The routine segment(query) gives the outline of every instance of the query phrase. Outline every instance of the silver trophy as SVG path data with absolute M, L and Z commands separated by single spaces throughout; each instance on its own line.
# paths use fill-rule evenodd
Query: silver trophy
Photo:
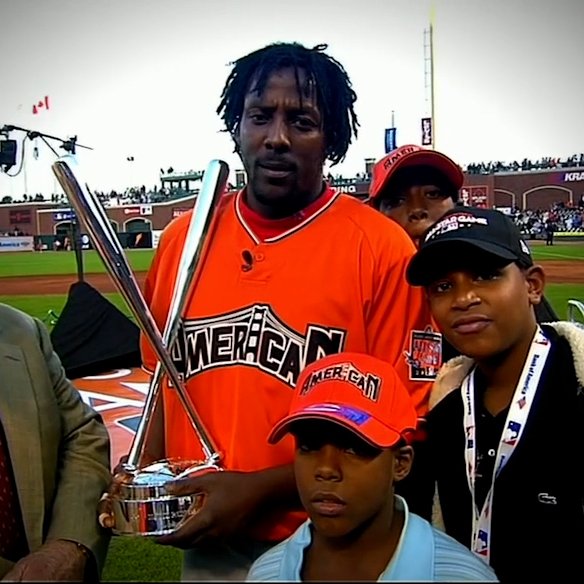
M 196 200 L 181 256 L 166 324 L 162 335 L 145 301 L 119 241 L 101 204 L 82 178 L 74 157 L 67 154 L 51 165 L 60 184 L 86 229 L 111 278 L 129 306 L 141 330 L 150 343 L 158 359 L 147 393 L 142 416 L 113 502 L 115 525 L 113 532 L 118 535 L 160 536 L 172 533 L 189 513 L 196 512 L 202 503 L 202 495 L 173 496 L 166 491 L 165 485 L 170 481 L 219 470 L 220 455 L 199 417 L 186 391 L 183 380 L 171 358 L 171 350 L 177 335 L 183 310 L 200 276 L 205 257 L 216 226 L 218 203 L 225 189 L 229 168 L 224 161 L 212 160 L 205 171 L 201 188 Z M 143 465 L 141 459 L 165 373 L 169 384 L 175 389 L 192 425 L 206 460 L 198 461 L 166 459 Z

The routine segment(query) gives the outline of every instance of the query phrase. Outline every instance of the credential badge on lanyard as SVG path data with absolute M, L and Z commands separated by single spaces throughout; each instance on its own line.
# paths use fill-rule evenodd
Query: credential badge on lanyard
M 461 389 L 464 406 L 465 456 L 467 478 L 472 498 L 473 518 L 472 541 L 471 549 L 488 563 L 490 559 L 491 545 L 491 523 L 493 495 L 495 480 L 513 453 L 521 438 L 551 346 L 540 327 L 538 327 L 534 337 L 522 372 L 510 404 L 502 435 L 500 440 L 489 491 L 481 510 L 477 508 L 475 497 L 476 459 L 476 442 L 474 368 L 464 380 Z

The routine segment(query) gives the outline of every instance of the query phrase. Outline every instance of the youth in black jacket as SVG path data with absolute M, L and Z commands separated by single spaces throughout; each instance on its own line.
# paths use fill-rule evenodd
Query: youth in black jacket
M 511 457 L 495 481 L 492 512 L 492 531 L 491 564 L 501 581 L 552 581 L 572 575 L 578 580 L 584 575 L 584 481 L 583 477 L 584 451 L 584 329 L 572 323 L 560 322 L 542 327 L 552 346 L 522 437 Z M 445 365 L 438 377 L 430 399 L 431 410 L 428 416 L 428 438 L 429 458 L 423 463 L 430 464 L 429 476 L 436 478 L 437 496 L 431 513 L 434 481 L 425 485 L 425 509 L 417 509 L 427 516 L 432 514 L 435 525 L 442 522 L 446 532 L 467 546 L 471 547 L 472 503 L 465 466 L 465 435 L 463 427 L 463 404 L 460 388 L 462 381 L 473 365 L 473 361 L 465 357 L 457 357 Z M 508 409 L 493 417 L 477 406 L 476 436 L 479 467 L 490 476 L 483 486 L 490 481 L 494 459 Z M 477 393 L 482 391 L 477 378 Z

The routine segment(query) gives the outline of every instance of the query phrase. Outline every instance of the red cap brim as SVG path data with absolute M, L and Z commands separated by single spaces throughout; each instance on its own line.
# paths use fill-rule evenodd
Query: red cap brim
M 353 432 L 366 442 L 377 448 L 389 448 L 395 445 L 404 436 L 400 432 L 383 424 L 375 418 L 371 416 L 363 423 L 358 423 L 352 422 L 345 417 L 332 411 L 315 412 L 313 405 L 311 411 L 299 411 L 286 417 L 276 424 L 270 433 L 268 439 L 269 444 L 274 444 L 281 440 L 286 434 L 290 432 L 290 427 L 294 422 L 302 420 L 320 420 L 329 421 L 340 425 Z M 323 404 L 324 409 L 332 404 Z M 415 428 L 409 428 L 404 430 L 415 430 Z

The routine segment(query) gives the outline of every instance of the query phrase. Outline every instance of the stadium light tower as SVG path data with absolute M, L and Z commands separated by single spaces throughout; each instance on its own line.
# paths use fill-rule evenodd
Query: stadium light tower
M 436 149 L 436 123 L 434 93 L 435 86 L 434 79 L 434 19 L 435 11 L 434 0 L 430 0 L 430 15 L 428 28 L 424 30 L 424 86 L 426 110 L 426 115 L 429 115 L 429 134 L 424 129 L 424 118 L 422 121 L 422 144 Z

